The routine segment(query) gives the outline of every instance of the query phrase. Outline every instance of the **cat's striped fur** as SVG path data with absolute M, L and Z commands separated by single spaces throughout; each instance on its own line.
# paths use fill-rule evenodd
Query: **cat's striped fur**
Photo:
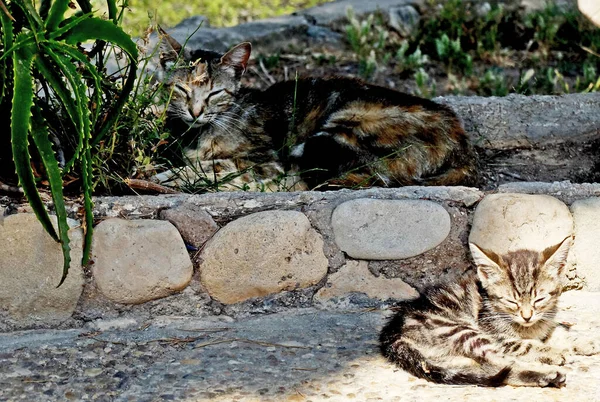
M 417 300 L 399 304 L 397 312 L 383 329 L 380 335 L 381 351 L 388 359 L 413 375 L 438 383 L 495 386 L 506 384 L 518 386 L 564 386 L 567 377 L 559 366 L 564 364 L 566 349 L 556 349 L 546 343 L 556 327 L 557 302 L 563 287 L 563 270 L 571 241 L 570 236 L 560 244 L 540 252 L 521 250 L 498 255 L 471 244 L 471 250 L 478 272 L 468 271 L 459 282 L 427 288 Z
M 174 94 L 167 113 L 171 119 L 184 121 L 197 138 L 187 151 L 188 168 L 159 175 L 159 179 L 166 182 L 178 175 L 190 178 L 203 174 L 202 180 L 238 172 L 240 177 L 226 190 L 242 186 L 247 189 L 276 189 L 276 178 L 285 174 L 298 175 L 303 179 L 295 184 L 294 189 L 322 187 L 348 187 L 422 185 L 452 185 L 473 183 L 476 177 L 475 156 L 459 120 L 449 108 L 434 102 L 348 78 L 319 79 L 313 78 L 278 83 L 263 91 L 241 87 L 240 80 L 250 56 L 250 43 L 242 43 L 223 55 L 207 51 L 187 52 L 172 38 L 163 32 L 160 78 Z M 259 183 L 255 188 L 246 184 Z

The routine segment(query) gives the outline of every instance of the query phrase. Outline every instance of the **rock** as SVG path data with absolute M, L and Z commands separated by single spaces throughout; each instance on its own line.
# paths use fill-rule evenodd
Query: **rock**
M 315 300 L 321 302 L 325 302 L 331 299 L 345 296 L 350 293 L 364 293 L 370 298 L 385 301 L 389 299 L 402 300 L 409 300 L 417 298 L 419 295 L 417 291 L 400 279 L 397 278 L 389 279 L 382 276 L 376 277 L 370 272 L 366 261 L 347 261 L 346 265 L 342 266 L 339 271 L 329 276 L 326 285 L 319 290 L 315 296 Z
M 488 149 L 509 149 L 526 146 L 531 147 L 567 141 L 585 141 L 596 137 L 600 127 L 600 116 L 597 112 L 600 105 L 600 93 L 590 93 L 588 94 L 572 94 L 564 96 L 544 95 L 529 96 L 513 94 L 503 97 L 451 96 L 435 98 L 434 101 L 445 104 L 452 108 L 463 121 L 465 129 L 474 143 Z
M 69 236 L 71 240 L 71 263 L 68 275 L 64 283 L 58 288 L 56 287 L 61 279 L 63 268 L 63 256 L 61 246 L 46 233 L 34 214 L 27 213 L 7 216 L 0 220 L 0 309 L 0 331 L 5 331 L 9 329 L 56 326 L 71 317 L 76 307 L 83 289 L 84 279 L 81 265 L 83 234 L 78 222 L 70 219 L 68 221 L 70 227 Z M 50 216 L 51 220 L 56 224 L 56 217 Z
M 575 231 L 575 240 L 571 250 L 571 255 L 576 264 L 577 273 L 585 278 L 585 289 L 592 291 L 600 291 L 600 270 L 599 266 L 600 256 L 600 249 L 599 245 L 600 233 L 600 198 L 590 198 L 574 202 L 571 207 L 571 211 L 573 215 Z
M 449 234 L 451 226 L 451 220 L 449 215 L 443 207 L 433 202 L 421 200 L 387 200 L 357 199 L 340 204 L 334 211 L 332 215 L 332 223 L 336 244 L 351 257 L 361 259 L 381 260 L 406 258 L 418 255 L 439 245 Z
M 283 291 L 307 287 L 318 283 L 327 273 L 328 261 L 323 252 L 323 239 L 311 226 L 307 218 L 302 213 L 294 211 L 267 211 L 249 215 L 233 221 L 217 232 L 205 246 L 201 254 L 200 277 L 202 283 L 212 297 L 223 303 L 230 304 Z
M 499 253 L 503 253 L 523 248 L 541 251 L 547 247 L 558 244 L 573 232 L 573 219 L 567 206 L 556 198 L 544 195 L 510 194 L 492 194 L 485 197 L 476 208 L 469 240 L 482 248 Z
M 127 220 L 115 218 L 105 220 L 96 226 L 92 247 L 92 255 L 93 261 L 92 270 L 94 278 L 99 289 L 104 295 L 113 301 L 126 304 L 136 304 L 168 296 L 185 288 L 191 280 L 193 267 L 183 242 L 176 228 L 170 222 L 151 220 Z
M 600 27 L 600 4 L 595 0 L 578 0 L 578 7 L 581 12 L 596 25 Z
M 196 29 L 201 28 L 210 28 L 211 26 L 207 17 L 201 15 L 197 15 L 185 19 L 176 25 L 173 29 L 178 30 L 187 30 L 188 36 L 192 34 Z
M 560 200 L 569 205 L 576 200 L 600 196 L 600 183 L 571 183 L 567 181 L 549 183 L 545 182 L 522 182 L 506 183 L 499 186 L 497 190 L 498 193 L 514 193 L 537 194 L 544 194 L 552 196 Z
M 389 19 L 388 25 L 399 33 L 405 37 L 409 37 L 415 32 L 419 25 L 420 19 L 420 15 L 414 7 L 409 5 L 398 7 L 394 7 L 390 8 L 388 13 Z
M 159 215 L 160 219 L 166 220 L 172 223 L 178 230 L 185 242 L 199 249 L 219 228 L 211 216 L 203 209 L 191 204 L 184 204 L 175 208 L 162 210 Z
M 305 17 L 295 16 L 282 16 L 246 23 L 227 28 L 199 28 L 190 38 L 190 26 L 185 20 L 175 28 L 168 30 L 169 34 L 181 43 L 187 42 L 187 47 L 193 51 L 198 49 L 211 50 L 223 53 L 236 44 L 246 41 L 252 42 L 254 54 L 272 52 L 289 49 L 289 46 L 299 46 L 304 43 L 309 25 Z
M 328 2 L 302 11 L 298 11 L 295 15 L 302 15 L 311 18 L 314 23 L 320 25 L 339 26 L 347 23 L 347 8 L 352 8 L 356 16 L 361 19 L 367 16 L 393 7 L 398 8 L 408 5 L 417 5 L 425 3 L 418 0 L 378 0 L 374 1 L 354 0 L 339 0 L 332 2 Z
M 436 187 L 430 186 L 408 186 L 393 188 L 373 188 L 362 190 L 314 191 L 262 193 L 258 192 L 218 192 L 193 195 L 185 194 L 154 196 L 141 195 L 137 196 L 119 196 L 97 197 L 95 201 L 94 210 L 95 216 L 104 217 L 133 217 L 159 214 L 159 210 L 163 209 L 174 208 L 185 203 L 193 204 L 205 210 L 212 216 L 217 216 L 221 218 L 236 217 L 250 213 L 274 209 L 294 209 L 316 204 L 329 203 L 338 204 L 349 199 L 364 198 L 389 199 L 424 199 L 442 203 L 449 202 L 470 207 L 474 205 L 484 197 L 484 193 L 478 189 L 459 186 Z M 600 196 L 600 184 L 596 191 Z

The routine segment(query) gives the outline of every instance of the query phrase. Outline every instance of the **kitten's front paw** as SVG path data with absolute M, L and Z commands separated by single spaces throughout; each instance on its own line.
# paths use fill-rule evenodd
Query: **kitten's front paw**
M 561 370 L 552 370 L 540 379 L 539 384 L 540 387 L 552 387 L 561 388 L 566 385 L 566 374 Z
M 538 361 L 544 364 L 558 366 L 562 366 L 567 362 L 568 356 L 567 351 L 553 348 L 548 348 L 541 351 L 541 355 L 538 359 Z
M 555 387 L 560 388 L 566 385 L 566 373 L 555 367 L 540 367 L 535 369 L 528 369 L 518 372 L 517 376 L 513 377 L 513 381 L 509 381 L 509 385 L 519 386 L 542 387 Z
M 600 354 L 600 341 L 596 340 L 578 340 L 573 341 L 572 349 L 574 354 L 579 355 L 585 356 L 589 356 L 597 354 Z

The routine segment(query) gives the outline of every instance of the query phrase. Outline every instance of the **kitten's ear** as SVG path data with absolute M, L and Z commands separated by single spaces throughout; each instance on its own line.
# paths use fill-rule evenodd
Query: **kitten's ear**
M 237 76 L 241 76 L 245 72 L 247 65 L 251 52 L 251 44 L 248 42 L 244 42 L 237 45 L 227 52 L 221 59 L 221 65 L 226 68 L 230 69 Z
M 160 61 L 163 68 L 168 69 L 176 62 L 179 56 L 182 49 L 182 45 L 178 42 L 158 25 L 158 30 L 160 34 Z
M 484 287 L 499 281 L 503 279 L 502 274 L 502 270 L 499 265 L 499 259 L 498 255 L 490 251 L 481 249 L 473 243 L 469 243 L 469 246 L 472 256 L 477 268 L 477 274 Z
M 572 243 L 572 238 L 573 237 L 569 236 L 560 243 L 554 246 L 549 247 L 545 249 L 542 253 L 542 257 L 544 262 L 545 271 L 549 274 L 555 276 L 561 276 L 565 267 L 568 254 L 570 247 Z

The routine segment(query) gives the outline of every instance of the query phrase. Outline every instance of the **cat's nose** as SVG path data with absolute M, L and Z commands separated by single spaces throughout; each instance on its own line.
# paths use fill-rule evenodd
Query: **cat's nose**
M 523 311 L 523 310 L 520 312 L 521 316 L 525 322 L 529 322 L 532 317 L 533 313 L 533 311 L 531 310 L 527 311 Z
M 191 115 L 195 118 L 197 118 L 199 117 L 201 113 L 201 109 L 199 108 L 191 108 L 190 111 Z

